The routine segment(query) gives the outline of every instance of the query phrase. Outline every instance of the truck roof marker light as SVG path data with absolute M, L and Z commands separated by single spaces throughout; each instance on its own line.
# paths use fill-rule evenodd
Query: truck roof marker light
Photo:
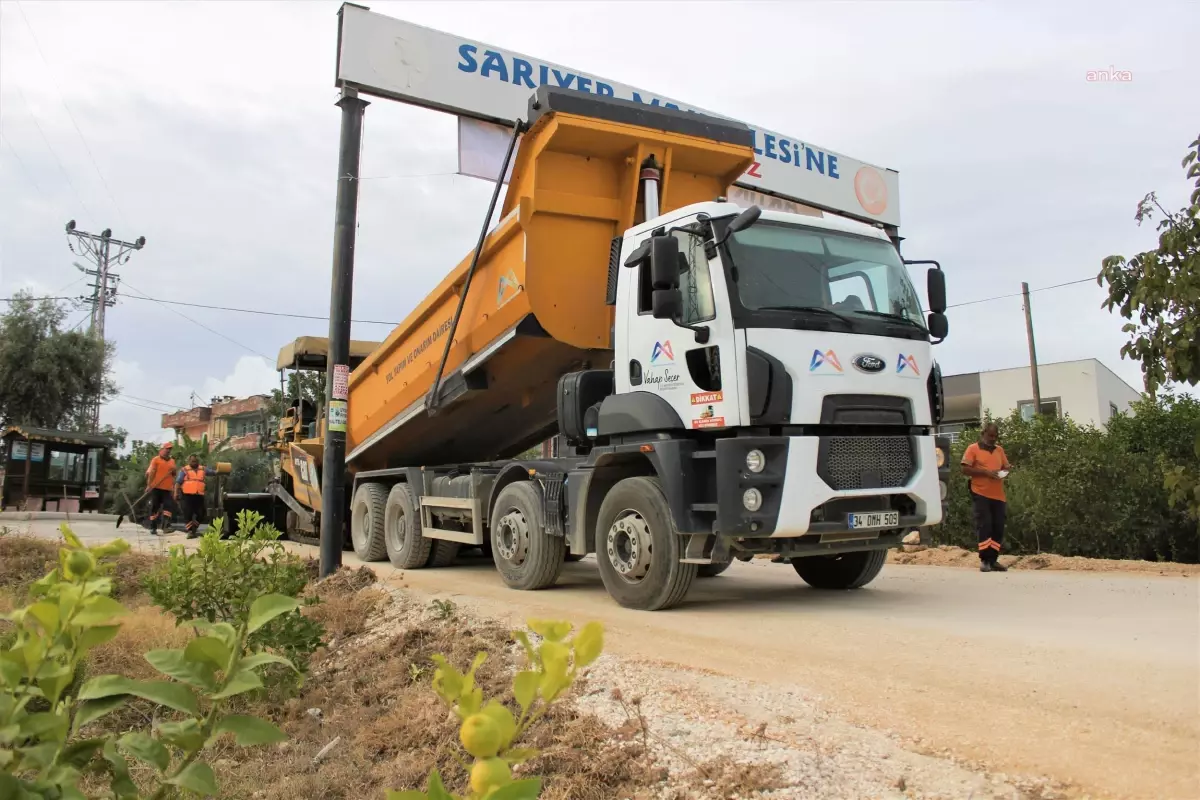
M 640 446 L 640 452 L 647 453 L 655 451 L 653 445 L 648 444 L 644 444 Z
M 535 468 L 528 468 L 527 471 L 528 473 L 531 477 L 536 475 L 537 471 Z

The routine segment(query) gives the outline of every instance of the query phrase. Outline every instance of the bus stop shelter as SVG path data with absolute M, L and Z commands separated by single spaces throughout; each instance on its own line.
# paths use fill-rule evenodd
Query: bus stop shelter
M 4 429 L 0 437 L 0 509 L 27 511 L 101 512 L 104 504 L 104 472 L 109 452 L 118 446 L 110 437 L 88 433 L 14 425 Z

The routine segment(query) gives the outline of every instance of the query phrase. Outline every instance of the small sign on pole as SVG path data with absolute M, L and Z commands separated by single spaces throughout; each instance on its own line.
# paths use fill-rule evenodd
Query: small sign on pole
M 328 412 L 328 431 L 335 432 L 343 432 L 347 431 L 348 410 L 347 404 L 345 400 L 332 400 Z
M 349 366 L 342 364 L 335 364 L 333 368 L 332 400 L 348 400 L 348 386 Z

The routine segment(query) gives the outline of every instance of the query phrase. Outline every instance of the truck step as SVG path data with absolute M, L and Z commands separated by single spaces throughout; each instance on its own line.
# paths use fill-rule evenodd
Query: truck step
M 691 455 L 693 459 L 715 459 L 716 455 L 715 450 L 705 450 L 703 451 L 694 451 Z
M 699 512 L 716 513 L 718 510 L 718 503 L 693 503 L 690 507 L 692 511 Z

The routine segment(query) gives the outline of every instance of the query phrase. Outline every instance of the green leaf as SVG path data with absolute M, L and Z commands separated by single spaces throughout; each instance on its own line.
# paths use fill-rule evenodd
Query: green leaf
M 96 737 L 70 743 L 60 752 L 59 762 L 81 770 L 103 746 L 109 737 Z
M 164 649 L 147 652 L 143 657 L 160 672 L 179 681 L 204 689 L 212 689 L 215 685 L 215 678 L 212 667 L 206 663 L 196 663 L 185 659 L 185 650 L 177 649 Z
M 300 672 L 289 659 L 272 653 L 261 652 L 242 658 L 239 662 L 239 668 L 243 670 L 251 670 L 264 665 L 272 663 L 284 665 L 297 672 Z
M 211 697 L 215 700 L 234 696 L 262 687 L 263 683 L 257 674 L 248 670 L 240 670 L 232 676 L 223 688 Z
M 298 601 L 294 598 L 278 594 L 268 594 L 256 598 L 250 608 L 249 620 L 247 629 L 249 633 L 253 633 L 278 616 L 297 610 L 299 606 Z
M 23 761 L 22 766 L 27 769 L 42 770 L 53 762 L 59 747 L 58 742 L 44 742 L 33 746 L 17 749 L 22 756 Z
M 83 607 L 75 617 L 71 619 L 72 624 L 83 627 L 87 627 L 104 624 L 117 617 L 127 613 L 127 609 L 118 602 L 110 597 L 100 595 L 89 598 L 84 602 Z
M 157 725 L 157 729 L 160 739 L 186 752 L 193 752 L 199 750 L 204 743 L 203 732 L 198 721 L 193 718 L 181 721 L 173 722 L 162 722 Z
M 602 652 L 604 641 L 603 626 L 598 622 L 593 621 L 586 624 L 574 638 L 573 643 L 575 654 L 575 662 L 577 667 L 587 666 L 595 661 Z
M 52 706 L 57 703 L 63 690 L 71 683 L 74 672 L 68 664 L 47 664 L 47 668 L 42 669 L 37 678 L 38 685 Z
M 82 543 L 65 522 L 59 525 L 59 529 L 65 541 L 71 548 L 78 549 L 83 549 L 83 544 Z
M 47 601 L 43 601 L 32 605 L 26 609 L 27 614 L 34 617 L 39 623 L 46 633 L 52 633 L 57 629 L 60 619 L 59 608 L 58 604 Z
M 187 767 L 174 777 L 165 782 L 181 787 L 205 796 L 216 796 L 219 792 L 213 771 L 209 765 L 202 762 L 194 762 Z
M 121 629 L 121 625 L 92 626 L 80 633 L 77 639 L 77 644 L 81 651 L 86 652 L 113 639 Z
M 528 627 L 544 639 L 551 642 L 560 642 L 570 634 L 572 626 L 569 622 L 542 620 L 534 620 L 532 619 L 527 621 Z
M 385 800 L 427 800 L 427 793 L 414 790 L 403 791 L 387 790 L 385 796 Z
M 448 793 L 444 785 L 438 770 L 435 769 L 430 772 L 427 789 L 427 796 L 428 800 L 454 800 L 453 796 Z
M 80 691 L 79 700 L 92 700 L 121 695 L 133 695 L 170 708 L 195 716 L 199 714 L 195 696 L 191 690 L 180 684 L 162 681 L 138 681 L 115 675 L 105 675 L 89 680 Z
M 19 726 L 21 735 L 28 739 L 40 740 L 51 739 L 58 742 L 65 740 L 67 732 L 67 717 L 53 712 L 41 712 L 31 714 L 19 719 Z
M 231 651 L 220 638 L 213 636 L 203 636 L 192 640 L 188 644 L 183 652 L 184 657 L 188 662 L 197 663 L 205 663 L 218 670 L 224 670 L 228 667 Z
M 74 725 L 77 732 L 85 726 L 101 718 L 124 705 L 127 701 L 126 696 L 116 696 L 83 702 L 76 713 Z
M 530 778 L 511 782 L 496 789 L 488 796 L 488 800 L 537 800 L 541 787 L 541 778 Z
M 103 756 L 110 766 L 110 772 L 112 776 L 111 789 L 117 798 L 137 798 L 138 790 L 130 776 L 128 764 L 117 748 L 115 738 L 109 738 L 105 743 L 102 750 Z
M 147 734 L 140 732 L 133 732 L 124 735 L 118 739 L 118 745 L 122 750 L 147 764 L 156 768 L 160 773 L 165 772 L 170 764 L 170 754 L 163 744 Z
M 224 733 L 234 733 L 236 744 L 245 747 L 284 741 L 288 738 L 286 734 L 271 722 L 253 716 L 243 715 L 229 715 L 220 720 L 214 730 L 214 737 Z
M 537 691 L 541 677 L 539 673 L 534 671 L 524 671 L 517 673 L 513 680 L 514 695 L 523 713 L 530 707 L 536 698 Z

